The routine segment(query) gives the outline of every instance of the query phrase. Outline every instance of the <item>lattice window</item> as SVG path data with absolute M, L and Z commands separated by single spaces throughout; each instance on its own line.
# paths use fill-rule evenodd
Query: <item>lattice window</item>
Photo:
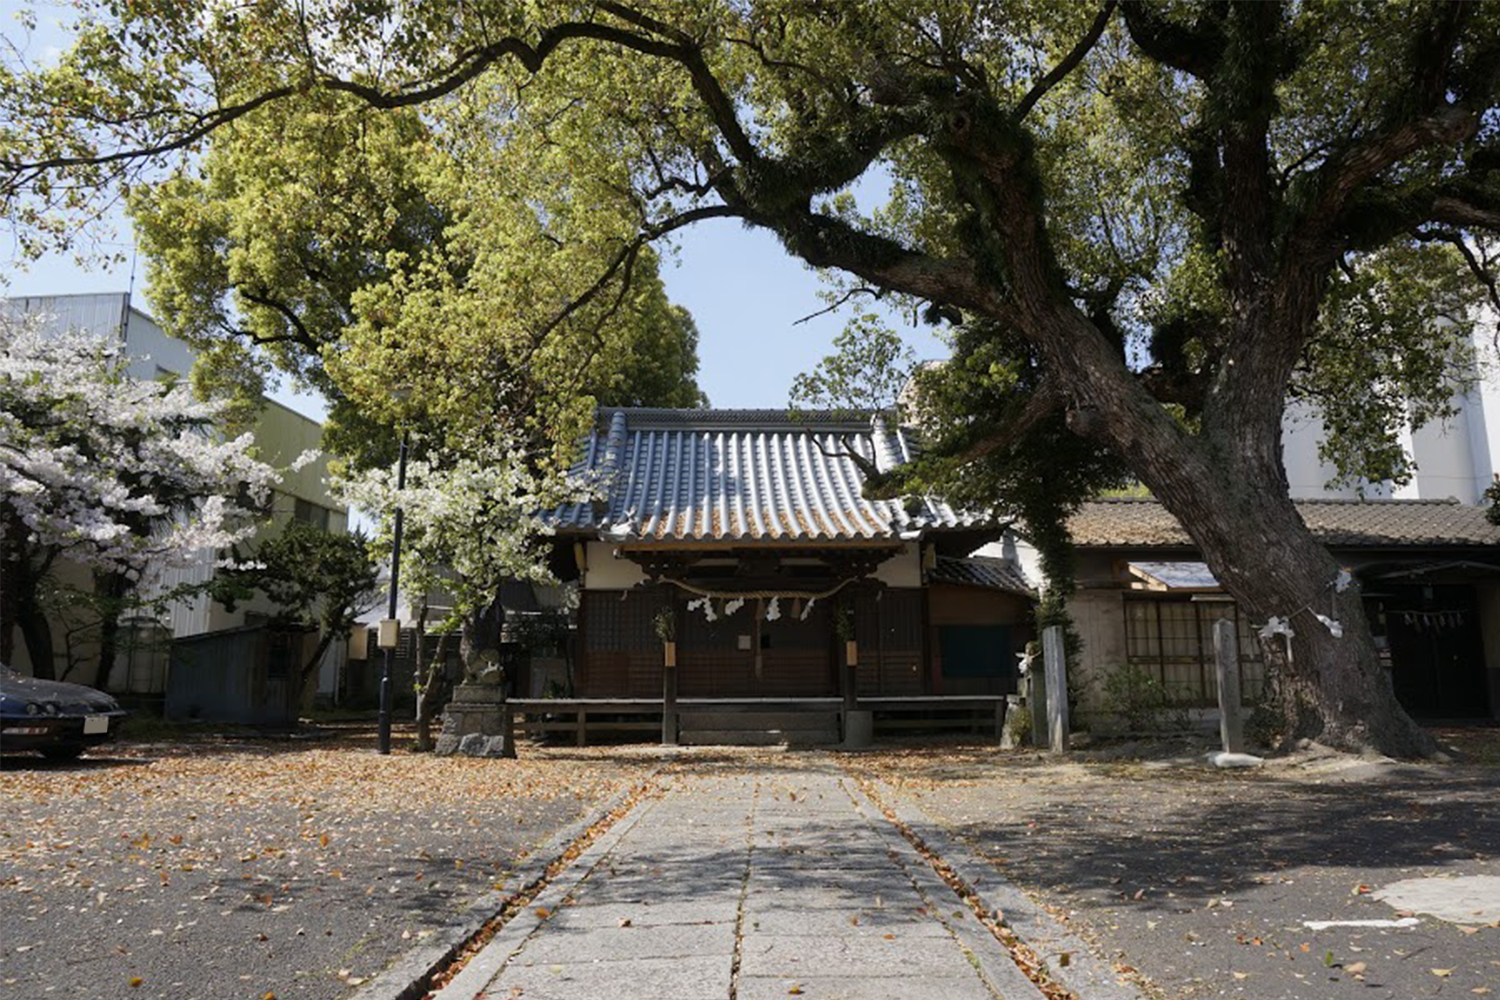
M 660 650 L 660 640 L 656 637 L 653 619 L 662 602 L 658 594 L 635 591 L 619 592 L 605 591 L 584 592 L 585 638 L 587 651 L 650 652 Z
M 1131 597 L 1124 602 L 1127 659 L 1131 665 L 1147 668 L 1160 680 L 1172 700 L 1182 704 L 1211 707 L 1217 704 L 1217 684 L 1214 666 L 1213 624 L 1226 616 L 1237 623 L 1242 699 L 1248 703 L 1260 699 L 1264 685 L 1264 670 L 1259 645 L 1247 622 L 1231 601 L 1195 602 L 1181 598 Z

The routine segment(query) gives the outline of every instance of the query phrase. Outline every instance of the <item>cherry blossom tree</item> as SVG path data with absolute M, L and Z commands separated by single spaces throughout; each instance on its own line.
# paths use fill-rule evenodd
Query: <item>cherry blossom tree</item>
M 552 532 L 541 516 L 561 504 L 586 501 L 586 486 L 527 458 L 526 449 L 501 433 L 483 443 L 472 443 L 461 452 L 444 447 L 418 448 L 419 458 L 408 465 L 405 487 L 397 490 L 396 474 L 384 468 L 367 471 L 336 485 L 340 499 L 373 515 L 380 526 L 380 539 L 388 544 L 398 507 L 403 515 L 403 572 L 407 590 L 422 609 L 419 619 L 425 627 L 427 594 L 440 590 L 452 597 L 452 612 L 438 631 L 459 631 L 461 660 L 468 666 L 499 646 L 504 611 L 497 598 L 506 579 L 551 582 L 545 539 Z M 416 681 L 419 726 L 425 733 L 436 711 L 444 656 L 425 659 Z
M 15 628 L 19 628 L 37 676 L 51 676 L 55 667 L 52 634 L 40 592 L 51 571 L 64 559 L 93 571 L 97 587 L 118 594 L 151 592 L 154 577 L 166 568 L 185 565 L 249 537 L 269 504 L 270 488 L 280 477 L 271 467 L 253 457 L 250 434 L 227 440 L 212 430 L 221 404 L 196 399 L 187 384 L 132 379 L 118 343 L 84 333 L 46 333 L 38 322 L 0 315 L 0 661 L 12 659 Z M 97 683 L 103 682 L 112 658 L 113 623 L 105 622 Z

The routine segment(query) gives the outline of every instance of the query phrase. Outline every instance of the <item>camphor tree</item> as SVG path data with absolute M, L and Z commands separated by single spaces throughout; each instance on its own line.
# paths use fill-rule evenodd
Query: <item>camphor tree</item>
M 445 150 L 434 142 L 433 125 L 407 109 L 372 117 L 363 101 L 349 95 L 315 90 L 219 129 L 201 160 L 132 190 L 128 204 L 146 255 L 149 297 L 168 332 L 193 344 L 201 356 L 193 375 L 202 391 L 234 390 L 242 400 L 257 402 L 271 372 L 281 372 L 329 400 L 328 448 L 359 466 L 390 460 L 399 433 L 389 424 L 391 388 L 406 388 L 403 421 L 443 427 L 450 442 L 495 418 L 492 387 L 503 385 L 510 413 L 527 413 L 536 429 L 586 415 L 585 395 L 607 405 L 698 405 L 696 330 L 688 313 L 668 302 L 651 252 L 640 255 L 630 288 L 597 306 L 557 314 L 591 284 L 613 254 L 619 216 L 546 158 L 494 143 Z
M 1256 623 L 1287 623 L 1264 647 L 1287 735 L 1411 755 L 1431 745 L 1396 703 L 1369 637 L 1357 587 L 1338 589 L 1339 571 L 1290 504 L 1279 446 L 1283 406 L 1297 383 L 1365 392 L 1370 365 L 1447 373 L 1459 335 L 1440 322 L 1398 331 L 1397 353 L 1350 359 L 1333 304 L 1341 282 L 1408 282 L 1408 263 L 1442 247 L 1483 271 L 1482 235 L 1500 227 L 1496 99 L 1500 84 L 1500 6 L 1492 4 L 1150 3 L 1073 4 L 581 2 L 437 3 L 415 5 L 271 4 L 200 11 L 195 4 L 104 5 L 56 69 L 10 73 L 0 99 L 0 196 L 24 239 L 44 239 L 86 194 L 135 180 L 215 131 L 312 92 L 345 95 L 375 113 L 410 108 L 444 121 L 433 140 L 463 153 L 487 148 L 567 166 L 573 184 L 633 223 L 593 284 L 574 300 L 585 309 L 607 299 L 648 242 L 712 218 L 771 229 L 791 255 L 865 286 L 923 303 L 932 319 L 956 325 L 959 356 L 985 409 L 969 411 L 943 443 L 952 464 L 999 463 L 1042 433 L 1073 444 L 1053 462 L 1067 503 L 1065 458 L 1106 453 L 1178 517 L 1221 582 Z M 866 214 L 846 195 L 853 183 L 885 171 L 889 203 Z M 1312 608 L 1344 625 L 1339 638 L 1312 617 Z
M 229 547 L 252 533 L 278 474 L 253 456 L 249 434 L 227 440 L 210 433 L 220 405 L 197 400 L 187 385 L 142 381 L 129 377 L 117 345 L 83 333 L 43 333 L 36 321 L 0 313 L 0 585 L 0 661 L 10 663 L 15 630 L 23 636 L 36 677 L 52 677 L 54 660 L 52 632 L 41 597 L 50 572 L 64 559 L 85 567 L 110 586 L 97 671 L 81 680 L 100 687 L 106 682 L 113 651 L 113 628 L 128 592 L 137 589 L 143 600 L 161 591 L 152 575 L 175 564 L 190 564 L 205 552 Z

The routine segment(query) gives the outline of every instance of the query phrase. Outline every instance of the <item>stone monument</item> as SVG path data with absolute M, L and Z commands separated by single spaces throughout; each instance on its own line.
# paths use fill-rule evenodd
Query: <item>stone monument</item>
M 504 704 L 505 699 L 504 674 L 498 650 L 484 650 L 465 666 L 464 680 L 455 687 L 452 699 L 445 709 L 444 723 L 435 745 L 435 753 L 442 755 L 458 754 L 479 757 L 514 757 L 514 748 L 507 745 Z

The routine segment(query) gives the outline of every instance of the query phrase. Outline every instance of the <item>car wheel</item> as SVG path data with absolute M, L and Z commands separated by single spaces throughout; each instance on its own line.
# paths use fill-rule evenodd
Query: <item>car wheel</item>
M 43 757 L 49 760 L 58 761 L 67 761 L 74 760 L 82 755 L 84 748 L 76 745 L 66 746 L 49 747 L 41 750 Z

